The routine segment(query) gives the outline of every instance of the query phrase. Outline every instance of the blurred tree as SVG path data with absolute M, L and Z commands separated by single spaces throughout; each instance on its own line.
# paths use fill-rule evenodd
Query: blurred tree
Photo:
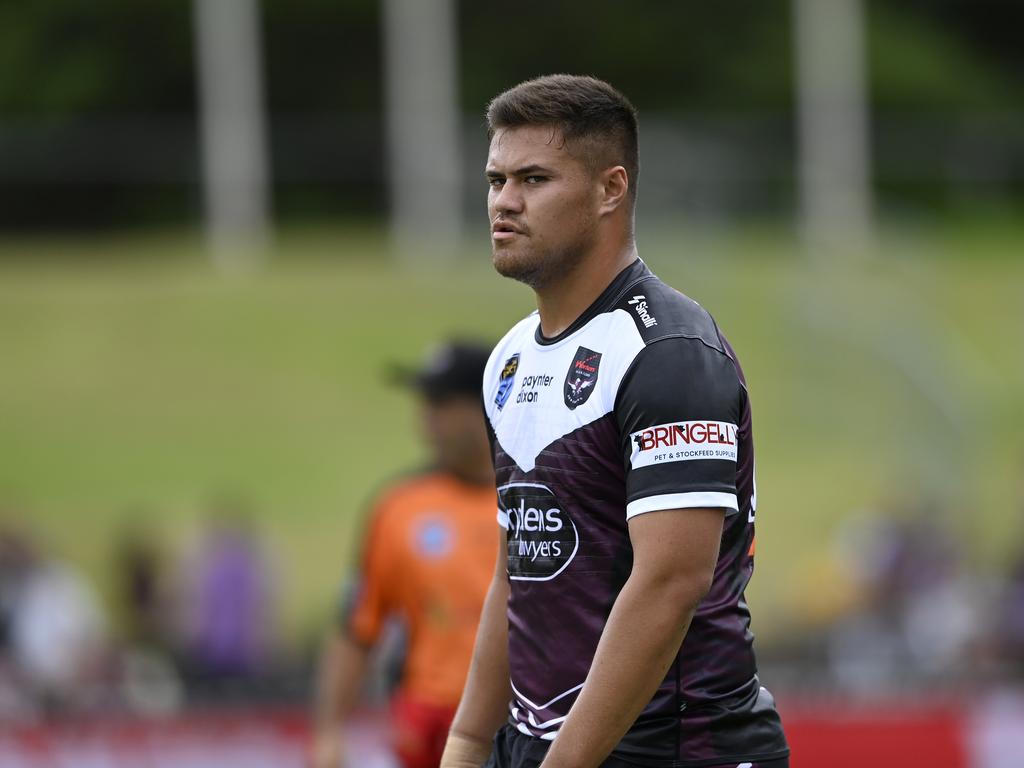
M 277 213 L 284 216 L 378 216 L 387 203 L 384 175 L 382 43 L 379 0 L 264 0 L 264 23 L 268 109 L 271 113 L 271 144 Z
M 378 0 L 346 0 L 340 3 L 335 0 L 264 0 L 264 19 L 271 111 L 288 113 L 314 110 L 341 113 L 377 113 L 382 105 L 380 10 Z
M 189 4 L 176 0 L 95 0 L 87 5 L 69 0 L 0 1 L 0 229 L 195 221 L 198 213 L 193 38 Z M 528 77 L 555 71 L 587 72 L 607 78 L 629 93 L 643 114 L 759 113 L 770 119 L 790 120 L 793 101 L 790 3 L 707 2 L 655 0 L 639 5 L 603 0 L 527 0 L 501 8 L 463 0 L 459 4 L 460 100 L 467 115 L 481 116 L 486 102 L 500 90 Z M 378 215 L 384 206 L 380 0 L 263 0 L 268 105 L 272 114 L 271 143 L 277 214 L 305 216 Z M 997 0 L 867 0 L 872 103 L 881 115 L 897 111 L 949 116 L 1024 112 L 1024 52 L 1017 37 L 1024 22 L 1024 4 Z M 901 143 L 875 157 L 882 166 L 903 155 Z M 949 180 L 938 177 L 917 182 L 935 191 Z M 1012 130 L 1000 128 L 1012 147 Z M 973 154 L 964 165 L 977 166 Z
M 714 4 L 660 0 L 639 6 L 608 0 L 594 0 L 585 4 L 564 0 L 523 0 L 504 13 L 484 4 L 464 2 L 460 6 L 463 70 L 463 105 L 468 111 L 477 113 L 500 90 L 526 78 L 557 71 L 594 75 L 614 82 L 639 107 L 657 111 L 762 109 L 789 110 L 792 94 L 790 37 L 788 5 L 777 3 L 752 3 L 728 0 Z
M 868 3 L 869 16 L 868 50 L 872 100 L 876 109 L 906 112 L 993 110 L 1024 107 L 1024 89 L 1020 75 L 1021 55 L 978 40 L 980 27 L 969 27 L 976 32 L 968 35 L 960 23 L 970 17 L 999 18 L 991 12 L 997 5 L 1007 23 L 1023 15 L 1015 3 L 908 3 L 901 0 L 874 0 Z
M 194 107 L 190 6 L 177 0 L 95 0 L 87 4 L 57 0 L 40 0 L 30 3 L 7 2 L 0 4 L 0 109 L 5 115 L 18 114 L 74 116 L 84 113 L 175 111 L 191 111 Z
M 1011 0 L 885 0 L 890 6 L 907 9 L 919 19 L 931 21 L 935 26 L 949 28 L 962 40 L 969 45 L 976 55 L 1005 73 L 1008 80 L 1017 83 L 1019 98 L 1024 76 L 1024 50 L 1020 43 L 1020 31 L 1024 26 L 1024 4 Z

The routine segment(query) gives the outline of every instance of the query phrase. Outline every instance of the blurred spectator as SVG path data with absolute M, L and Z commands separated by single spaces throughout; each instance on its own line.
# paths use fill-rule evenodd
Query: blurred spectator
M 18 599 L 34 559 L 30 544 L 23 535 L 12 529 L 0 529 L 0 653 L 10 654 L 12 629 L 14 623 Z
M 1019 473 L 1020 489 L 1020 496 L 1018 504 L 1018 542 L 1016 552 L 1010 565 L 1005 583 L 994 601 L 993 620 L 993 642 L 995 654 L 1012 677 L 1018 681 L 1024 681 L 1024 532 L 1021 528 L 1024 523 L 1024 462 Z
M 120 663 L 120 692 L 123 703 L 131 710 L 146 715 L 164 715 L 178 710 L 183 704 L 183 684 L 173 662 L 173 625 L 170 619 L 172 603 L 166 582 L 165 563 L 160 544 L 152 532 L 132 521 L 122 530 L 116 546 L 114 559 L 116 592 L 122 624 Z M 136 509 L 131 516 L 132 520 L 141 517 Z
M 102 704 L 107 672 L 106 623 L 94 591 L 71 566 L 42 556 L 29 540 L 15 531 L 5 531 L 0 537 L 0 641 L 7 656 L 7 694 L 20 689 L 24 699 L 7 702 L 24 714 L 39 707 L 48 712 L 78 711 Z
M 1024 679 L 1024 552 L 1020 552 L 1011 568 L 999 606 L 996 634 L 1000 655 L 1018 681 Z
M 118 606 L 124 629 L 124 640 L 131 645 L 165 649 L 169 646 L 171 627 L 168 622 L 169 596 L 165 580 L 164 561 L 158 540 L 148 531 L 136 524 L 129 524 L 121 533 L 116 547 L 114 560 Z
M 32 563 L 30 548 L 25 538 L 14 530 L 0 529 L 0 721 L 20 719 L 31 715 L 35 709 L 35 704 L 32 700 L 27 689 L 28 683 L 13 656 L 13 630 L 20 593 Z
M 232 690 L 241 693 L 246 683 L 267 674 L 270 661 L 274 590 L 270 562 L 261 544 L 247 522 L 243 507 L 234 501 L 221 501 L 215 505 L 211 522 L 195 556 L 187 565 L 187 583 L 183 596 L 186 625 L 184 662 L 187 682 L 202 689 L 204 695 L 231 695 Z
M 958 542 L 945 525 L 942 506 L 921 503 L 914 507 L 897 507 L 861 526 L 846 528 L 841 542 L 861 591 L 857 607 L 836 622 L 830 634 L 828 651 L 833 677 L 843 688 L 866 693 L 882 693 L 910 686 L 955 682 L 981 633 L 983 617 L 975 583 L 969 578 Z

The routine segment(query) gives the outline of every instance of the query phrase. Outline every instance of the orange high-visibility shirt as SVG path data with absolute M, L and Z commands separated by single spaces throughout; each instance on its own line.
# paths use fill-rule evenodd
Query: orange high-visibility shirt
M 408 653 L 400 685 L 405 693 L 420 700 L 443 705 L 457 706 L 469 667 L 478 621 L 494 569 L 497 531 L 495 523 L 496 493 L 492 486 L 469 486 L 448 474 L 435 471 L 405 480 L 382 495 L 374 506 L 353 601 L 345 623 L 353 638 L 368 645 L 376 641 L 389 615 L 403 618 L 408 634 Z

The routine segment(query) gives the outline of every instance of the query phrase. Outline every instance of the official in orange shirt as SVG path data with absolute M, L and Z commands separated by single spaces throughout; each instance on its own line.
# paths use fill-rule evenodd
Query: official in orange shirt
M 344 750 L 340 726 L 359 698 L 370 655 L 388 618 L 399 617 L 405 625 L 409 645 L 400 683 L 391 705 L 395 752 L 404 768 L 437 768 L 465 680 L 480 613 L 494 569 L 495 487 L 481 404 L 482 377 L 489 349 L 457 341 L 438 348 L 421 370 L 402 372 L 401 379 L 420 394 L 425 435 L 432 457 L 432 468 L 399 481 L 380 494 L 373 506 L 357 582 L 336 630 L 327 641 L 319 668 L 311 768 L 339 768 Z

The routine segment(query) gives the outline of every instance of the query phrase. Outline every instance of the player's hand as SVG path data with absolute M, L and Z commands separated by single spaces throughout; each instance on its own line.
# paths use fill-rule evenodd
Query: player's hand
M 481 768 L 487 760 L 491 752 L 491 746 L 490 742 L 451 732 L 448 737 L 439 768 Z
M 312 744 L 309 750 L 307 761 L 307 768 L 343 768 L 343 762 L 344 746 L 342 737 L 337 729 L 325 729 L 315 733 Z

